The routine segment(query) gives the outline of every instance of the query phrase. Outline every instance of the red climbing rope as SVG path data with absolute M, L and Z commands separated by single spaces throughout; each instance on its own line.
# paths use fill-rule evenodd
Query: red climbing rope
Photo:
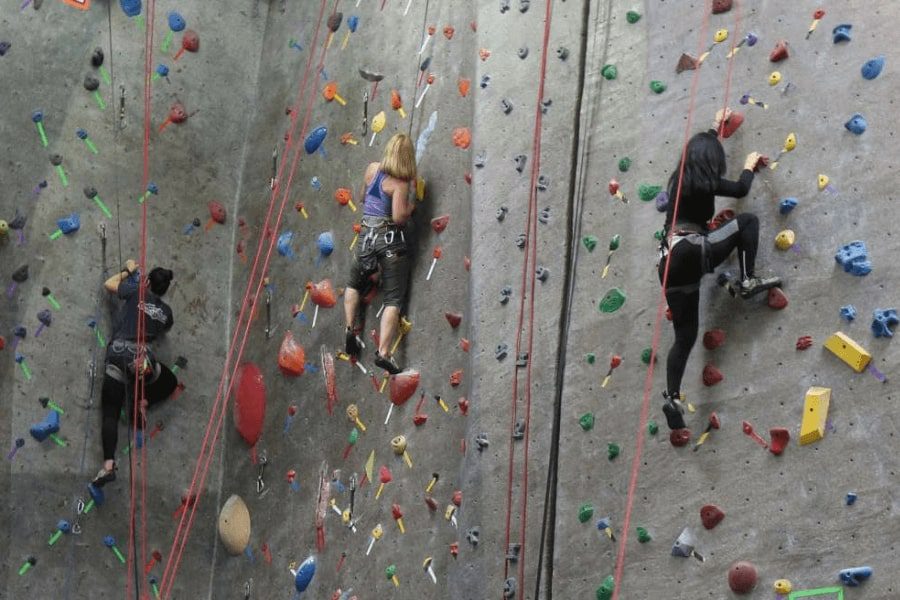
M 651 347 L 650 361 L 645 380 L 637 437 L 632 462 L 620 540 L 618 548 L 614 578 L 615 585 L 612 600 L 618 600 L 625 564 L 625 558 L 635 494 L 642 458 L 645 431 L 649 413 L 649 403 L 653 388 L 653 374 L 661 332 L 661 326 L 667 303 L 666 294 L 671 256 L 669 253 L 665 264 L 660 299 L 657 310 Z M 699 65 L 693 76 L 677 187 L 674 201 L 672 222 L 676 222 L 682 190 L 682 181 L 688 144 L 691 134 L 695 103 L 701 69 Z M 711 0 L 706 3 L 698 44 L 698 55 L 702 52 L 713 4 Z M 726 77 L 724 105 L 727 108 L 734 59 L 732 55 Z M 740 22 L 740 1 L 738 0 L 734 28 L 736 35 Z M 732 37 L 732 50 L 734 50 L 736 38 Z M 674 229 L 669 234 L 671 240 Z
M 277 237 L 272 232 L 278 230 L 289 195 L 303 146 L 294 141 L 304 138 L 316 94 L 308 94 L 305 116 L 299 135 L 295 137 L 297 118 L 304 93 L 308 91 L 309 76 L 313 55 L 312 51 L 308 59 L 291 118 L 291 130 L 286 143 L 284 155 L 288 156 L 296 145 L 294 156 L 274 227 L 270 229 L 271 218 L 276 198 L 282 191 L 277 183 L 272 193 L 269 206 L 239 315 L 219 384 L 216 399 L 208 421 L 203 442 L 188 494 L 197 499 L 190 507 L 190 515 L 186 509 L 182 513 L 160 586 L 161 598 L 169 598 L 186 543 L 195 518 L 199 497 L 196 491 L 203 488 L 212 461 L 213 449 L 220 433 L 235 379 L 235 375 L 241 360 L 252 320 L 247 313 L 249 308 L 256 305 L 263 286 L 263 280 L 268 268 Z M 327 0 L 322 0 L 319 17 L 311 48 L 316 47 Z M 257 277 L 257 270 L 263 251 L 263 242 L 268 239 L 269 243 L 262 266 Z M 287 161 L 281 161 L 275 181 L 280 182 Z M 321 71 L 327 52 L 324 44 L 317 71 Z M 237 357 L 231 362 L 235 347 L 239 345 Z M 336 0 L 332 15 L 336 11 L 340 0 Z M 230 382 L 223 394 L 226 378 Z M 250 294 L 255 282 L 255 290 L 250 300 Z M 238 345 L 238 337 L 242 332 L 242 337 Z M 215 428 L 210 442 L 210 432 Z
M 519 523 L 518 596 L 520 600 L 524 599 L 525 589 L 525 542 L 527 525 L 528 475 L 532 373 L 532 355 L 533 351 L 537 248 L 537 188 L 540 166 L 542 131 L 543 104 L 552 13 L 552 0 L 547 0 L 545 14 L 533 139 L 532 162 L 528 209 L 526 224 L 526 246 L 523 264 L 516 346 L 516 358 L 522 353 L 522 338 L 525 315 L 526 284 L 528 284 L 528 328 L 526 373 L 525 382 L 524 450 L 521 470 L 522 476 Z M 511 536 L 512 493 L 514 474 L 515 445 L 513 434 L 517 420 L 519 393 L 519 370 L 517 366 L 513 376 L 507 492 L 506 545 L 508 549 Z M 504 580 L 509 576 L 509 561 L 505 561 Z

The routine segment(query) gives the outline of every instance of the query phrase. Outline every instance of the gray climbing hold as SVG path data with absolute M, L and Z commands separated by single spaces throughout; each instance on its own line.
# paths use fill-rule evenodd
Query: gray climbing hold
M 522 352 L 517 355 L 516 366 L 519 367 L 524 367 L 528 365 L 529 354 L 526 352 Z
M 524 249 L 525 245 L 526 245 L 527 237 L 525 233 L 520 233 L 516 238 L 515 243 L 518 248 L 523 249 Z
M 486 161 L 486 150 L 475 156 L 474 162 L 475 168 L 484 168 Z
M 510 0 L 500 0 L 500 10 L 501 14 L 503 14 L 507 12 L 510 8 Z
M 559 47 L 557 50 L 557 55 L 560 60 L 565 61 L 566 61 L 569 55 L 569 50 L 565 47 Z
M 519 58 L 524 60 L 528 55 L 529 51 L 526 45 L 518 49 L 517 54 Z
M 480 540 L 480 528 L 476 526 L 469 529 L 466 534 L 466 538 L 469 543 L 473 546 L 477 546 Z
M 513 106 L 509 100 L 505 98 L 501 100 L 501 108 L 504 114 L 509 114 L 513 111 Z
M 504 599 L 511 599 L 516 596 L 517 588 L 516 577 L 508 577 L 504 583 L 503 595 Z
M 542 266 L 538 266 L 536 270 L 536 278 L 543 283 L 547 281 L 550 273 L 548 269 Z
M 525 431 L 525 419 L 520 417 L 516 422 L 512 436 L 513 440 L 520 440 L 524 439 Z
M 506 215 L 508 211 L 507 207 L 503 206 L 500 206 L 497 210 L 496 215 L 496 219 L 501 222 L 504 220 Z
M 527 12 L 530 6 L 530 0 L 520 0 L 519 9 L 520 13 L 524 13 Z
M 475 438 L 476 447 L 480 451 L 482 451 L 489 447 L 490 442 L 489 441 L 486 433 L 479 433 Z
M 484 89 L 488 87 L 491 81 L 491 76 L 486 74 L 487 75 L 483 75 L 480 81 L 480 86 L 483 90 Z
M 501 361 L 508 356 L 508 352 L 509 348 L 507 343 L 502 343 L 498 344 L 495 350 L 495 358 L 499 361 Z
M 546 191 L 549 186 L 550 181 L 548 176 L 543 175 L 539 175 L 536 187 L 539 191 Z
M 550 217 L 550 207 L 544 207 L 540 212 L 538 216 L 538 221 L 543 224 L 548 224 Z
M 516 169 L 519 173 L 523 173 L 527 160 L 527 155 L 521 154 L 515 157 L 514 161 L 516 164 Z

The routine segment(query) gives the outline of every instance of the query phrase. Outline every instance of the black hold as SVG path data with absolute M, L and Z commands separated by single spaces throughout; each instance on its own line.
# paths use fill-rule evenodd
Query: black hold
M 536 278 L 543 283 L 547 281 L 550 273 L 548 269 L 542 266 L 538 266 L 536 270 Z
M 476 526 L 469 529 L 466 534 L 466 539 L 473 547 L 477 547 L 480 540 L 480 528 Z
M 174 362 L 175 366 L 179 368 L 180 369 L 184 369 L 186 368 L 188 363 L 188 359 L 183 356 L 178 356 Z
M 12 273 L 11 278 L 14 282 L 18 283 L 22 283 L 26 281 L 29 276 L 28 266 L 26 263 L 17 269 Z
M 476 168 L 484 168 L 486 161 L 486 151 L 484 151 L 475 156 L 473 163 Z
M 511 286 L 506 286 L 501 289 L 500 294 L 500 300 L 501 304 L 507 304 L 509 300 L 513 293 Z
M 503 593 L 503 598 L 508 600 L 513 598 L 516 596 L 517 588 L 516 577 L 510 577 L 505 580 L 504 584 Z
M 523 46 L 518 49 L 517 54 L 519 58 L 524 60 L 528 55 L 529 51 L 527 47 Z
M 55 166 L 59 166 L 61 165 L 63 161 L 63 157 L 59 154 L 52 154 L 49 159 L 52 165 Z
M 502 361 L 503 359 L 507 357 L 509 348 L 507 343 L 498 344 L 495 350 L 495 357 L 498 361 Z
M 89 199 L 92 199 L 98 195 L 98 191 L 92 186 L 86 186 L 83 190 L 84 195 Z
M 198 227 L 202 225 L 201 219 L 197 218 L 194 218 L 193 222 L 192 220 L 192 224 L 194 227 Z
M 486 89 L 489 85 L 491 81 L 491 76 L 486 74 L 484 75 L 483 75 L 480 81 L 480 86 L 482 89 Z
M 520 417 L 516 422 L 512 436 L 513 440 L 520 440 L 524 439 L 525 431 L 525 419 Z
M 538 221 L 543 224 L 548 224 L 550 217 L 550 207 L 544 207 L 540 212 L 538 216 Z
M 507 12 L 510 8 L 510 0 L 500 0 L 500 10 L 501 14 L 503 14 Z
M 360 75 L 363 79 L 372 83 L 377 83 L 384 79 L 384 75 L 374 71 L 368 70 L 370 69 L 359 68 L 358 71 Z
M 337 31 L 342 23 L 343 17 L 343 12 L 337 12 L 331 15 L 330 15 L 327 21 L 327 26 L 329 30 L 333 33 Z
M 506 99 L 502 99 L 501 102 L 501 108 L 504 114 L 508 114 L 507 115 L 511 113 L 513 109 L 513 107 L 510 101 Z
M 518 562 L 521 549 L 521 544 L 517 543 L 509 543 L 508 550 L 506 556 L 506 560 L 510 562 Z
M 569 50 L 565 47 L 560 46 L 557 50 L 557 55 L 560 60 L 565 61 L 566 61 L 569 55 Z
M 517 356 L 516 367 L 526 367 L 528 363 L 529 358 L 529 354 L 526 352 L 522 352 Z
M 548 177 L 544 175 L 540 175 L 536 186 L 539 191 L 546 191 L 548 187 L 550 182 Z
M 516 169 L 519 173 L 523 173 L 527 160 L 527 156 L 523 154 L 519 154 L 521 155 L 516 156 L 514 160 L 516 164 Z
M 86 74 L 83 84 L 86 90 L 92 92 L 97 90 L 100 86 L 100 82 L 97 78 L 90 74 Z
M 506 215 L 508 211 L 508 207 L 502 206 L 497 209 L 496 216 L 497 220 L 501 222 L 504 220 Z
M 479 451 L 482 451 L 489 447 L 490 442 L 489 441 L 486 433 L 480 433 L 475 439 L 476 446 Z
M 530 6 L 530 0 L 520 0 L 519 11 L 524 14 L 526 12 L 527 12 Z
M 552 99 L 547 99 L 543 100 L 541 104 L 541 110 L 542 114 L 547 114 L 549 108 L 552 104 Z
M 17 211 L 14 219 L 9 222 L 9 227 L 14 230 L 20 230 L 24 228 L 27 218 L 25 215 L 23 215 Z
M 91 63 L 94 68 L 98 68 L 103 65 L 104 59 L 104 53 L 102 48 L 98 47 L 94 49 L 91 58 Z
M 521 249 L 524 249 L 525 245 L 526 245 L 527 237 L 525 233 L 520 233 L 517 237 L 515 241 L 516 246 Z
M 0 41 L 0 56 L 5 56 L 6 52 L 10 49 L 11 45 L 11 43 L 7 41 Z

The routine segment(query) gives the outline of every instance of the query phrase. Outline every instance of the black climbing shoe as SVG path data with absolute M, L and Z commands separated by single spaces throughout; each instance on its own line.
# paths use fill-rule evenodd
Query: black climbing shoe
M 392 375 L 400 374 L 401 370 L 392 356 L 382 356 L 376 350 L 375 356 L 375 360 L 374 362 L 376 366 L 387 371 Z
M 352 357 L 358 357 L 363 349 L 365 348 L 365 345 L 361 338 L 351 329 L 347 328 L 345 335 L 345 352 Z
M 663 392 L 663 396 L 665 400 L 663 407 L 663 411 L 666 418 L 668 427 L 672 430 L 686 429 L 686 425 L 683 418 L 684 408 L 680 398 L 674 396 L 670 396 L 667 392 Z
M 780 277 L 750 277 L 740 282 L 739 289 L 739 294 L 743 299 L 747 299 L 776 286 L 780 286 L 782 284 Z
M 101 488 L 107 483 L 115 481 L 116 477 L 116 466 L 111 470 L 107 470 L 102 467 L 96 476 L 91 483 L 97 488 Z

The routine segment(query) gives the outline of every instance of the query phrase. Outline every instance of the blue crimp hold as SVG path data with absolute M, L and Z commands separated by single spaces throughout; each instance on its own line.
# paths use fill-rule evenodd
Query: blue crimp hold
M 833 29 L 833 43 L 846 42 L 851 41 L 850 30 L 853 26 L 850 24 L 840 24 Z
M 840 248 L 835 255 L 835 260 L 843 267 L 845 271 L 857 276 L 863 276 L 869 274 L 872 269 L 871 263 L 868 259 L 866 246 L 864 242 L 857 240 L 850 243 Z
M 861 582 L 869 578 L 873 573 L 873 569 L 867 565 L 862 567 L 849 568 L 839 571 L 839 579 L 846 585 L 852 587 L 859 586 Z
M 64 217 L 57 220 L 57 227 L 61 230 L 63 234 L 68 234 L 76 232 L 80 229 L 80 218 L 78 213 L 73 213 L 67 217 Z
M 847 130 L 856 135 L 860 135 L 866 131 L 867 127 L 867 121 L 861 114 L 855 113 L 844 125 Z
M 848 304 L 840 308 L 840 313 L 841 317 L 845 319 L 849 322 L 854 320 L 857 315 L 857 311 L 853 305 Z
M 780 214 L 785 215 L 789 214 L 798 204 L 797 198 L 791 197 L 782 199 L 779 206 Z
M 359 22 L 359 17 L 354 15 L 348 18 L 347 23 L 349 30 L 354 33 L 356 32 Z
M 51 410 L 43 421 L 33 424 L 29 431 L 33 438 L 39 442 L 43 442 L 50 435 L 58 432 L 60 428 L 60 420 L 59 413 L 53 410 Z
M 293 258 L 294 256 L 294 252 L 292 247 L 292 243 L 294 234 L 292 231 L 286 231 L 279 236 L 277 242 L 277 250 L 282 257 Z
M 867 62 L 863 64 L 861 71 L 863 78 L 867 80 L 872 80 L 878 77 L 882 71 L 885 63 L 885 57 L 881 55 L 867 61 Z
M 876 338 L 881 337 L 893 337 L 893 332 L 891 327 L 896 326 L 900 321 L 898 317 L 896 309 L 875 309 L 873 312 L 873 321 L 871 327 L 872 331 Z
M 669 204 L 669 196 L 666 190 L 662 190 L 655 198 L 655 202 L 656 208 L 658 212 L 666 212 Z

